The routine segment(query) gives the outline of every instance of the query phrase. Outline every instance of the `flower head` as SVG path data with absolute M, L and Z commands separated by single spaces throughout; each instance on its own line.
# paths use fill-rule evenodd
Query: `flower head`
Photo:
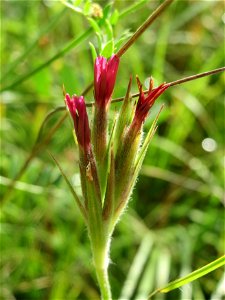
M 135 121 L 141 125 L 145 120 L 151 107 L 152 107 L 156 100 L 169 86 L 168 84 L 164 83 L 159 86 L 158 87 L 153 89 L 153 80 L 151 77 L 150 80 L 149 90 L 146 96 L 142 89 L 142 85 L 137 76 L 137 82 L 140 94 L 139 93 L 139 98 L 137 104 L 135 112 L 135 118 L 134 116 Z
M 80 96 L 73 95 L 71 99 L 70 94 L 66 94 L 65 97 L 65 101 L 74 123 L 75 132 L 76 134 L 79 145 L 87 151 L 90 147 L 90 131 L 87 112 L 85 103 L 84 98 L 83 96 L 78 97 Z
M 102 107 L 106 107 L 110 100 L 114 87 L 119 64 L 119 57 L 116 55 L 112 55 L 110 59 L 107 61 L 106 57 L 101 56 L 97 57 L 95 61 L 94 68 L 94 92 L 96 103 L 98 106 Z

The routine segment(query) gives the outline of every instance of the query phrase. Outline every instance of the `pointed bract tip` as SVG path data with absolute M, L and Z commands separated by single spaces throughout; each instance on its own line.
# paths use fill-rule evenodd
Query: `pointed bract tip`
M 138 76 L 139 75 L 136 75 L 136 79 L 139 91 L 140 92 L 142 92 L 142 85 Z
M 149 93 L 153 90 L 154 86 L 154 81 L 152 76 L 150 76 L 149 83 Z

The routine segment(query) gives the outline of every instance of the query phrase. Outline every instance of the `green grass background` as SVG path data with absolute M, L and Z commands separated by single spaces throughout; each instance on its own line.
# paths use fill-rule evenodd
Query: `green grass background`
M 224 74 L 218 74 L 171 88 L 158 100 L 147 121 L 144 129 L 148 129 L 161 104 L 165 102 L 165 108 L 160 118 L 158 131 L 151 144 L 128 208 L 117 227 L 112 240 L 110 278 L 114 298 L 144 300 L 153 290 L 210 262 L 224 253 L 224 175 L 223 171 L 224 155 Z M 73 141 L 71 124 L 67 118 L 48 143 L 34 158 L 1 208 L 1 299 L 35 300 L 100 299 L 92 262 L 89 243 L 84 223 L 66 184 L 50 157 L 48 151 L 57 158 L 79 193 L 78 154 Z M 10 182 L 17 174 L 30 152 L 44 118 L 50 110 L 63 104 L 62 87 L 63 82 L 68 92 L 80 94 L 93 79 L 93 65 L 89 42 L 96 44 L 96 37 L 84 15 L 67 8 L 59 1 L 23 1 L 3 0 L 1 4 L 1 118 L 1 199 L 6 195 Z M 158 84 L 224 66 L 224 1 L 202 1 L 176 0 L 163 14 L 136 42 L 121 59 L 114 97 L 124 96 L 130 75 L 138 75 L 143 83 L 151 74 Z M 223 270 L 219 269 L 197 281 L 167 294 L 157 295 L 152 299 L 206 299 L 223 300 L 221 289 L 223 279 Z M 134 32 L 160 2 L 156 1 L 114 1 L 113 8 L 122 14 L 114 28 L 114 35 L 116 40 L 126 31 Z M 83 35 L 80 41 L 40 71 L 32 75 L 33 70 L 51 59 L 67 45 Z M 202 148 L 202 141 L 209 136 L 217 142 L 216 151 L 208 152 Z M 58 112 L 48 123 L 43 134 L 48 133 L 64 112 Z M 112 118 L 120 105 L 111 105 Z M 91 91 L 86 97 L 87 101 L 93 101 L 93 95 Z M 132 92 L 137 92 L 137 85 L 133 79 Z M 77 1 L 79 8 L 83 8 L 84 1 Z M 108 1 L 97 2 L 104 8 Z M 136 9 L 131 9 L 135 3 L 139 4 Z

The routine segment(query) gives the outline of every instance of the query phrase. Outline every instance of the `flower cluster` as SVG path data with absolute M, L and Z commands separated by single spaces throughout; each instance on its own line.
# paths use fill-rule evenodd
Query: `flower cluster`
M 81 182 L 83 198 L 77 200 L 80 208 L 84 215 L 87 226 L 92 247 L 93 256 L 95 265 L 103 269 L 107 268 L 108 260 L 108 253 L 109 248 L 110 238 L 112 234 L 116 223 L 127 204 L 137 177 L 150 141 L 156 129 L 155 122 L 143 141 L 143 124 L 151 108 L 159 96 L 168 88 L 168 84 L 162 84 L 156 88 L 153 88 L 153 81 L 151 78 L 149 89 L 147 93 L 143 91 L 141 81 L 137 78 L 139 93 L 138 101 L 135 103 L 130 95 L 131 79 L 128 85 L 127 92 L 119 112 L 114 123 L 110 128 L 108 120 L 108 110 L 115 84 L 119 65 L 119 57 L 114 55 L 108 60 L 101 56 L 96 59 L 94 66 L 94 92 L 95 102 L 91 129 L 90 129 L 84 97 L 73 95 L 72 97 L 68 94 L 65 95 L 65 102 L 73 121 L 79 149 L 79 162 Z
M 147 136 L 145 142 L 141 144 L 142 126 L 151 108 L 157 99 L 169 86 L 164 83 L 153 89 L 153 80 L 150 78 L 149 91 L 144 92 L 140 81 L 137 76 L 137 83 L 139 91 L 139 97 L 137 103 L 133 103 L 130 93 L 131 79 L 119 114 L 110 134 L 109 133 L 107 114 L 115 84 L 119 65 L 119 57 L 113 55 L 109 60 L 101 56 L 97 57 L 94 66 L 94 94 L 95 100 L 94 115 L 91 129 L 90 130 L 84 97 L 74 95 L 70 98 L 69 94 L 65 94 L 65 102 L 74 123 L 74 128 L 78 143 L 80 156 L 80 164 L 82 188 L 84 199 L 84 207 L 87 211 L 87 216 L 91 208 L 93 214 L 98 215 L 109 225 L 110 234 L 112 233 L 114 226 L 127 203 L 137 177 L 141 162 L 145 153 L 144 149 L 149 142 Z M 96 201 L 97 205 L 93 205 Z

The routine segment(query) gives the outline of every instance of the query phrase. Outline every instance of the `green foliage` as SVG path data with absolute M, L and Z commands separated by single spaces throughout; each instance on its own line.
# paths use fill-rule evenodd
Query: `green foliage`
M 151 292 L 178 278 L 182 277 L 222 256 L 224 250 L 223 175 L 222 171 L 224 139 L 223 133 L 224 127 L 223 75 L 219 74 L 171 88 L 160 98 L 151 112 L 145 128 L 147 133 L 163 102 L 165 106 L 158 120 L 158 129 L 149 149 L 129 206 L 114 234 L 111 253 L 110 278 L 113 293 L 116 299 L 146 299 Z M 2 1 L 1 52 L 2 56 L 1 105 L 1 198 L 7 194 L 11 179 L 15 178 L 30 153 L 42 122 L 51 109 L 63 105 L 62 83 L 70 93 L 80 94 L 93 79 L 93 66 L 89 41 L 95 46 L 98 53 L 109 43 L 105 51 L 109 56 L 113 46 L 115 52 L 150 14 L 157 5 L 156 1 L 116 1 L 114 5 L 104 6 L 103 2 L 99 2 L 102 9 L 102 17 L 93 16 L 92 1 L 67 1 Z M 1 298 L 6 299 L 95 299 L 99 298 L 87 235 L 81 215 L 68 188 L 57 167 L 48 155 L 48 150 L 57 158 L 79 197 L 81 193 L 77 160 L 78 155 L 71 133 L 70 123 L 67 119 L 58 129 L 52 138 L 30 162 L 27 168 L 2 206 L 1 221 Z M 130 76 L 138 74 L 143 82 L 152 75 L 157 83 L 167 82 L 222 66 L 224 62 L 223 29 L 221 25 L 223 6 L 222 1 L 186 1 L 174 1 L 168 9 L 137 41 L 122 57 L 114 97 L 124 96 Z M 194 282 L 166 294 L 158 294 L 151 299 L 222 299 L 223 272 L 220 268 Z M 48 122 L 42 133 L 45 137 L 64 113 L 60 110 Z M 90 18 L 100 27 L 98 38 L 96 28 L 90 26 Z M 121 104 L 113 104 L 112 121 Z M 211 138 L 216 142 L 216 148 L 211 152 L 207 152 L 213 144 Z M 93 96 L 91 92 L 86 96 L 87 101 L 93 101 Z M 131 91 L 137 93 L 137 86 L 133 83 Z

